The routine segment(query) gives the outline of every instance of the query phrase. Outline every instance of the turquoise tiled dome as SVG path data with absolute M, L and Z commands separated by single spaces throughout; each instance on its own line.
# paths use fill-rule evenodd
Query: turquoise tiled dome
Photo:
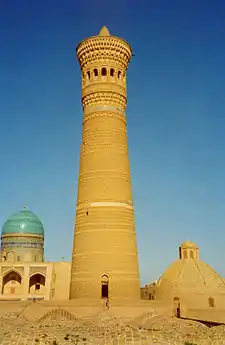
M 4 224 L 2 228 L 2 235 L 6 235 L 15 233 L 28 234 L 34 234 L 44 236 L 44 228 L 42 223 L 38 217 L 32 212 L 26 209 L 26 208 L 21 211 L 12 215 Z

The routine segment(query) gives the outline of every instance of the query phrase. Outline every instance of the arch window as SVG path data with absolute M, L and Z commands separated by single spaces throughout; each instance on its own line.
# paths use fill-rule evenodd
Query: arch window
M 103 67 L 102 70 L 102 76 L 106 76 L 107 75 L 107 71 L 105 67 Z
M 210 297 L 208 299 L 209 307 L 215 308 L 213 307 L 215 307 L 215 303 L 214 298 Z
M 98 75 L 98 69 L 96 67 L 93 72 L 94 72 L 94 76 L 97 77 Z
M 112 67 L 110 70 L 110 76 L 113 77 L 114 77 L 115 73 L 115 71 Z
M 90 78 L 91 74 L 90 76 L 90 71 L 87 71 L 87 79 L 91 79 Z
M 15 262 L 15 255 L 14 251 L 9 251 L 7 254 L 6 260 L 7 262 L 11 262 L 11 263 Z
M 121 79 L 121 71 L 118 71 L 118 78 Z
M 10 271 L 3 277 L 2 286 L 2 294 L 6 293 L 13 294 L 17 291 L 15 290 L 20 287 L 22 280 L 22 276 L 21 278 L 20 274 L 15 271 Z
M 45 285 L 45 280 L 46 280 L 44 275 L 37 273 L 30 277 L 29 284 L 29 293 L 42 292 Z
M 184 259 L 187 259 L 188 257 L 187 250 L 183 250 L 183 255 Z
M 194 259 L 194 254 L 192 249 L 190 252 L 190 258 Z
M 175 311 L 174 309 L 175 315 L 178 319 L 179 318 L 181 317 L 180 301 L 179 297 L 174 297 L 173 300 Z
M 108 299 L 109 295 L 109 277 L 107 275 L 103 275 L 101 281 L 101 298 L 106 299 Z

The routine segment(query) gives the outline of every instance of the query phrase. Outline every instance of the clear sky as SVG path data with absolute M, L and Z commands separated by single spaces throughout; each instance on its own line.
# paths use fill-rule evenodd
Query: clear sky
M 88 1 L 66 0 L 0 0 L 0 207 L 0 223 L 3 224 L 7 217 L 27 204 L 31 210 L 39 216 L 45 225 L 46 237 L 45 253 L 47 260 L 71 260 L 81 137 L 82 112 L 80 98 L 80 70 L 75 54 L 76 45 L 83 39 L 98 33 L 102 25 L 107 25 L 111 34 L 125 38 L 132 45 L 135 56 L 130 64 L 128 72 L 128 99 L 127 114 L 129 143 L 141 278 L 142 285 L 158 278 L 171 261 L 177 258 L 179 244 L 187 238 L 199 244 L 201 257 L 225 276 L 225 69 L 225 0 L 140 0 Z

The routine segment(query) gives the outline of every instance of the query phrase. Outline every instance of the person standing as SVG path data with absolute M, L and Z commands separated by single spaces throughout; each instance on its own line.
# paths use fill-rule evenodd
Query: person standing
M 109 311 L 109 299 L 107 297 L 106 302 L 106 307 Z

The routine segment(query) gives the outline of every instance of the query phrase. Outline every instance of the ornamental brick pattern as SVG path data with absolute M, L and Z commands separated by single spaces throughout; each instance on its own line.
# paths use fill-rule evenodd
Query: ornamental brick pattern
M 127 100 L 126 87 L 126 72 L 132 53 L 131 46 L 124 40 L 110 35 L 107 28 L 103 27 L 98 36 L 91 37 L 81 42 L 77 48 L 77 57 L 80 64 L 82 76 L 82 87 L 83 125 L 82 140 L 80 156 L 80 165 L 73 250 L 71 275 L 70 298 L 98 299 L 102 297 L 113 299 L 125 299 L 138 300 L 140 296 L 140 286 L 133 203 L 128 151 L 126 117 L 125 113 Z M 103 285 L 107 285 L 105 291 Z

